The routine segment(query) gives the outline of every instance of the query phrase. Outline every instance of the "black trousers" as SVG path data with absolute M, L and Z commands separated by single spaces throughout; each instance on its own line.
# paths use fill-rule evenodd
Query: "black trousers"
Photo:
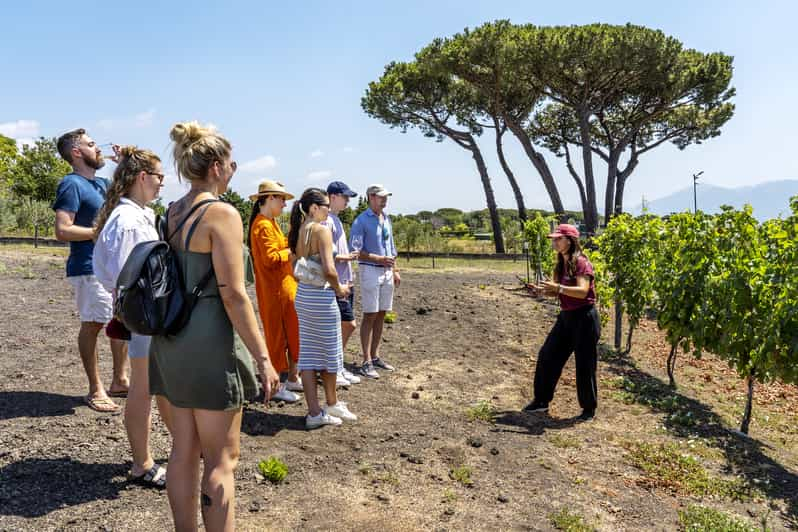
M 534 382 L 534 395 L 537 402 L 548 404 L 553 398 L 555 389 L 563 368 L 572 352 L 575 352 L 576 374 L 576 382 L 579 404 L 583 410 L 595 410 L 597 403 L 596 369 L 598 356 L 597 346 L 600 335 L 600 319 L 594 306 L 590 305 L 576 310 L 561 311 L 553 328 L 546 339 L 539 353 L 537 361 Z

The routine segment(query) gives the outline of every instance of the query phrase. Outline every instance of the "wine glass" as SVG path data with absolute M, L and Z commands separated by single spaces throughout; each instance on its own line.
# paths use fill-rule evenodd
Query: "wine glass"
M 353 235 L 351 239 L 351 245 L 352 251 L 356 257 L 356 259 L 363 247 L 363 235 Z M 352 271 L 352 281 L 354 284 L 355 277 L 355 273 L 353 268 Z

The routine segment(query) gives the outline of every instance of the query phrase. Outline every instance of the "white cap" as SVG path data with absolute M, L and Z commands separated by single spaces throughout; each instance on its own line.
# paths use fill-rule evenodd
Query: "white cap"
M 393 194 L 387 190 L 382 184 L 371 184 L 367 189 L 366 195 L 368 196 L 373 194 L 382 197 L 390 196 Z

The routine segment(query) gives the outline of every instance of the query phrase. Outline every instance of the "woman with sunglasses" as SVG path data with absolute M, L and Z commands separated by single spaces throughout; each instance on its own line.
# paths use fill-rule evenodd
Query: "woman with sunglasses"
M 250 196 L 253 206 L 249 222 L 247 241 L 252 257 L 255 274 L 256 293 L 260 317 L 272 363 L 283 379 L 287 374 L 287 380 L 271 398 L 294 403 L 299 397 L 293 392 L 303 390 L 298 378 L 297 364 L 299 356 L 299 326 L 294 303 L 297 287 L 297 283 L 293 276 L 291 252 L 288 247 L 288 242 L 277 221 L 288 200 L 295 198 L 286 191 L 283 185 L 275 181 L 267 180 L 260 183 L 257 193 Z
M 106 201 L 98 214 L 95 227 L 96 237 L 93 258 L 94 272 L 100 282 L 110 293 L 114 293 L 117 279 L 132 249 L 140 242 L 158 240 L 159 236 L 155 226 L 155 212 L 147 205 L 157 197 L 162 186 L 164 176 L 159 157 L 152 152 L 131 146 L 119 147 L 114 145 L 116 167 Z M 164 488 L 166 484 L 166 468 L 154 462 L 149 445 L 152 397 L 149 390 L 148 357 L 151 337 L 129 333 L 128 352 L 131 369 L 130 382 L 124 414 L 124 421 L 132 453 L 132 465 L 128 480 L 150 487 Z M 160 414 L 167 428 L 171 431 L 169 403 L 158 395 L 156 399 Z
M 213 272 L 185 327 L 172 336 L 153 336 L 150 357 L 150 388 L 152 393 L 165 396 L 172 406 L 173 444 L 168 473 L 167 491 L 176 530 L 198 530 L 196 507 L 201 507 L 204 528 L 209 531 L 235 530 L 235 472 L 240 454 L 240 432 L 244 400 L 253 400 L 258 395 L 257 374 L 262 377 L 266 403 L 279 384 L 245 286 L 243 221 L 235 207 L 218 199 L 228 188 L 236 169 L 230 142 L 212 128 L 191 122 L 173 125 L 170 136 L 174 144 L 173 155 L 179 178 L 190 181 L 190 189 L 167 209 L 166 232 L 187 286 L 193 286 L 209 272 Z M 204 463 L 200 476 L 200 459 Z
M 349 411 L 345 403 L 337 399 L 336 388 L 336 376 L 342 369 L 343 352 L 339 309 L 335 298 L 346 298 L 349 294 L 349 288 L 340 284 L 334 262 L 331 230 L 322 223 L 328 218 L 330 205 L 328 195 L 322 190 L 314 187 L 306 190 L 292 208 L 288 240 L 290 249 L 296 256 L 295 274 L 299 282 L 295 302 L 299 323 L 300 349 L 298 366 L 300 370 L 309 412 L 306 418 L 306 428 L 311 429 L 326 425 L 340 425 L 343 420 L 354 421 L 358 418 Z M 327 405 L 326 409 L 321 408 L 317 397 L 316 372 L 321 373 Z
M 559 299 L 561 311 L 538 356 L 534 381 L 534 400 L 523 409 L 528 412 L 547 412 L 563 368 L 571 354 L 575 351 L 577 396 L 582 412 L 579 417 L 586 422 L 594 418 L 597 405 L 596 369 L 598 356 L 597 345 L 600 335 L 600 320 L 594 305 L 596 300 L 593 267 L 581 249 L 578 229 L 572 225 L 560 224 L 554 232 L 548 235 L 557 254 L 557 261 L 552 281 L 545 281 L 535 288 L 549 295 L 556 295 Z

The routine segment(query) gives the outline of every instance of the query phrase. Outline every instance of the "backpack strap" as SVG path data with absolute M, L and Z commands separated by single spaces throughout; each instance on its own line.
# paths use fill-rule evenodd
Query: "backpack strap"
M 207 205 L 197 216 L 192 223 L 187 234 L 184 245 L 184 250 L 189 252 L 189 245 L 192 237 L 194 233 L 197 228 L 200 221 L 210 206 L 211 205 Z M 206 200 L 209 202 L 215 202 L 220 200 Z
M 222 201 L 217 199 L 210 199 L 206 200 L 203 200 L 192 206 L 192 207 L 186 215 L 177 226 L 174 231 L 173 231 L 163 239 L 168 242 L 181 230 L 183 226 L 195 211 L 204 205 L 215 202 Z M 169 209 L 167 209 L 165 216 L 166 222 L 164 226 L 164 232 L 167 233 L 168 231 L 168 225 Z

